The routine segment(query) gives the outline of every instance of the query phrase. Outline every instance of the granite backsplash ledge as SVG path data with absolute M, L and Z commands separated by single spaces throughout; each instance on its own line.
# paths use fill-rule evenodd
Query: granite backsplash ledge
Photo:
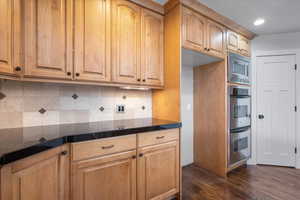
M 148 118 L 152 117 L 152 91 L 123 90 L 112 87 L 90 86 L 70 85 L 46 83 L 36 83 L 12 81 L 6 81 L 0 80 L 0 129 L 20 127 L 42 126 L 60 124 L 78 123 L 99 121 L 116 120 L 129 119 Z M 116 105 L 126 105 L 126 113 L 115 113 Z

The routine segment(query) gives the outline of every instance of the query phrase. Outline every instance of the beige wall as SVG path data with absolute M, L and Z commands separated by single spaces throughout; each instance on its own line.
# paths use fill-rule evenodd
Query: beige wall
M 34 83 L 11 81 L 0 81 L 0 90 L 6 97 L 0 100 L 0 129 L 6 128 L 23 127 L 57 124 L 73 123 L 99 121 L 125 119 L 152 117 L 152 95 L 151 91 L 144 91 L 122 90 L 118 88 L 94 86 L 80 86 L 57 84 Z M 122 104 L 126 105 L 126 114 L 116 114 L 115 109 L 117 104 Z M 38 112 L 42 107 L 47 111 L 43 114 Z M 71 98 L 75 93 L 79 97 L 76 99 Z M 104 107 L 104 111 L 100 111 L 100 106 Z M 145 109 L 141 109 L 144 105 Z

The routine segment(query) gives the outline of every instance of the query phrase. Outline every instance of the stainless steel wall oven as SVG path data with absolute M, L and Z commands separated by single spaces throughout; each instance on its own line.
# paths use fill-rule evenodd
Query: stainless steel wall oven
M 229 152 L 230 152 L 228 160 L 229 167 L 245 161 L 249 159 L 251 155 L 251 146 L 250 148 L 251 140 L 251 91 L 250 87 L 244 86 L 230 86 L 229 89 L 229 100 L 230 104 L 229 115 L 229 138 L 230 142 L 229 147 Z

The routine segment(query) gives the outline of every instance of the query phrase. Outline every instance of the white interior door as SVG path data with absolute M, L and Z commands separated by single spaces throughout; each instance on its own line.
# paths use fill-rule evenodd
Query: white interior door
M 286 56 L 277 56 L 259 57 L 257 61 L 257 93 L 258 97 L 257 102 L 258 121 L 257 140 L 257 153 L 258 155 L 257 160 L 258 164 L 286 166 L 295 166 L 296 159 L 295 148 L 296 143 L 295 124 L 296 115 L 295 110 L 296 101 L 295 96 L 296 76 L 295 69 L 296 57 L 293 55 L 288 55 Z

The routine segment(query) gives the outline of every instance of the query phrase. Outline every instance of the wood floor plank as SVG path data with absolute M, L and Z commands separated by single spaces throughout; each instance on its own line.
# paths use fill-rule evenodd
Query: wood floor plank
M 300 170 L 290 168 L 267 166 L 254 166 L 242 167 L 230 173 L 227 179 L 224 179 L 194 165 L 191 165 L 183 168 L 183 200 L 300 200 Z

